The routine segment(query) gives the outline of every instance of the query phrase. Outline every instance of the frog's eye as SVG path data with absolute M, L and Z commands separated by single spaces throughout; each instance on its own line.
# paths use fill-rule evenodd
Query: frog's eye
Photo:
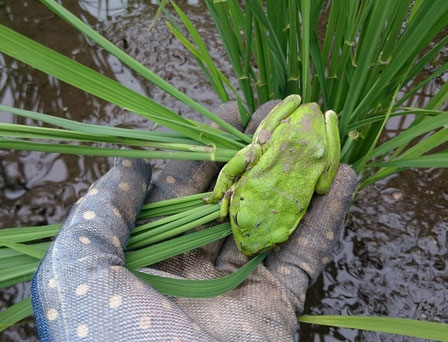
M 237 217 L 234 217 L 235 222 L 239 227 L 243 229 L 245 228 L 249 229 L 253 224 L 253 216 L 249 208 L 247 208 L 243 206 L 241 206 L 239 211 L 236 213 Z
M 238 214 L 235 214 L 233 217 L 235 225 L 238 226 L 239 226 L 238 223 L 238 217 L 237 219 Z

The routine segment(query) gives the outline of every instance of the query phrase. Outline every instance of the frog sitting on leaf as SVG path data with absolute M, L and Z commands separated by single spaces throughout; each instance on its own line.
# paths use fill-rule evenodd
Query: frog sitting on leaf
M 233 233 L 237 247 L 243 254 L 250 255 L 270 249 L 288 239 L 304 215 L 314 193 L 323 194 L 328 192 L 339 165 L 340 153 L 340 146 L 337 114 L 332 111 L 327 111 L 324 116 L 315 102 L 300 105 L 301 99 L 299 95 L 290 95 L 275 107 L 259 125 L 250 144 L 241 150 L 224 166 L 219 175 L 213 192 L 206 200 L 209 204 L 221 200 L 220 219 L 225 218 L 229 214 Z

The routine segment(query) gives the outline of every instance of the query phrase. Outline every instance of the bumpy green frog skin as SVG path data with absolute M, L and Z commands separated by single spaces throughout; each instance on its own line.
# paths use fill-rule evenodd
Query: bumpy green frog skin
M 332 111 L 327 111 L 324 116 L 316 103 L 300 104 L 301 98 L 297 95 L 290 95 L 270 112 L 258 127 L 253 137 L 252 143 L 241 150 L 226 164 L 220 173 L 213 194 L 204 200 L 211 204 L 222 199 L 220 217 L 225 218 L 229 212 L 233 233 L 238 249 L 247 256 L 267 250 L 287 240 L 303 217 L 315 190 L 319 194 L 327 193 L 337 170 L 340 157 L 340 146 L 337 115 Z

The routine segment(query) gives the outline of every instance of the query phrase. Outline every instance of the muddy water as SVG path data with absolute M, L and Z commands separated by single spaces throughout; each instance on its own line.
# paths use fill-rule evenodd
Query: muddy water
M 334 263 L 330 264 L 314 286 L 309 290 L 306 310 L 307 314 L 339 314 L 389 316 L 448 322 L 448 181 L 448 171 L 432 169 L 428 170 L 409 170 L 374 185 L 362 192 L 352 207 L 342 236 L 336 250 Z M 13 152 L 0 150 L 0 227 L 29 226 L 61 222 L 66 216 L 71 206 L 87 189 L 89 185 L 108 170 L 109 164 L 105 158 L 82 157 L 34 152 Z M 62 3 L 71 11 L 107 36 L 116 44 L 191 97 L 211 109 L 219 105 L 219 101 L 190 56 L 170 34 L 161 22 L 150 32 L 148 28 L 156 9 L 150 1 L 66 1 Z M 0 100 L 2 104 L 33 110 L 90 123 L 126 127 L 152 128 L 151 122 L 101 101 L 0 54 Z M 109 76 L 190 118 L 197 118 L 189 109 L 130 72 L 117 61 L 89 42 L 35 1 L 2 0 L 0 4 L 0 22 L 60 52 Z M 408 341 L 412 339 L 391 335 L 306 325 L 300 325 L 299 333 L 302 341 Z M 230 72 L 230 67 L 204 6 L 196 1 L 179 2 L 206 40 L 211 53 L 225 72 Z M 0 341 L 37 341 L 32 320 L 30 319 L 0 334 Z M 28 284 L 21 285 L 0 291 L 0 311 L 29 294 Z M 440 79 L 426 87 L 415 101 L 422 105 L 430 94 L 446 80 Z M 38 124 L 26 119 L 17 119 L 5 113 L 0 113 L 0 121 L 27 124 Z M 403 122 L 397 121 L 389 124 L 389 134 L 393 135 Z M 156 162 L 155 173 L 163 167 L 163 162 Z

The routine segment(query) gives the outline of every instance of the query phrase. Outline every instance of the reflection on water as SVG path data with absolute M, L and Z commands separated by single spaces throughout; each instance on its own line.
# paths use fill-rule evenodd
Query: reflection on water
M 98 20 L 101 21 L 111 19 L 120 15 L 126 15 L 126 13 L 137 10 L 145 10 L 148 6 L 148 1 L 142 0 L 78 0 L 79 5 L 86 11 L 88 12 Z M 183 2 L 187 5 L 194 6 L 199 5 L 199 0 L 188 0 Z M 162 1 L 158 0 L 150 0 L 150 5 L 157 5 Z
M 191 5 L 197 5 L 199 4 L 199 0 L 187 0 L 186 3 L 186 4 Z M 157 4 L 161 2 L 157 0 L 151 0 L 151 4 Z
M 448 295 L 445 287 L 448 282 L 448 173 L 444 170 L 409 170 L 381 182 L 363 191 L 351 210 L 347 224 L 336 250 L 335 262 L 330 264 L 308 294 L 306 313 L 319 314 L 353 314 L 390 316 L 445 321 L 448 316 Z M 86 192 L 89 185 L 108 170 L 109 164 L 104 158 L 82 157 L 34 152 L 13 152 L 0 150 L 0 227 L 27 226 L 62 222 L 73 203 Z M 220 103 L 189 54 L 183 49 L 161 21 L 149 32 L 149 27 L 156 10 L 153 1 L 88 0 L 66 1 L 63 5 L 104 34 L 112 41 L 165 79 L 208 108 L 217 107 Z M 151 128 L 152 122 L 99 100 L 13 60 L 7 56 L 0 55 L 0 102 L 6 105 L 33 110 L 85 122 L 116 126 Z M 0 8 L 0 22 L 104 74 L 190 118 L 198 118 L 192 111 L 135 75 L 114 58 L 92 44 L 36 1 L 22 1 L 6 0 Z M 302 341 L 410 341 L 396 336 L 308 325 L 301 325 L 299 333 Z M 180 3 L 205 39 L 210 51 L 226 74 L 231 71 L 203 2 L 185 1 Z M 1 334 L 1 341 L 36 341 L 33 322 L 29 320 Z M 29 292 L 28 285 L 21 284 L 1 291 L 0 309 L 27 296 Z M 431 94 L 446 81 L 446 75 L 426 86 L 412 104 L 422 106 Z M 401 128 L 408 125 L 407 119 L 398 118 L 388 124 L 389 134 L 393 135 Z M 0 121 L 35 125 L 40 123 L 0 113 Z M 156 175 L 163 163 L 158 163 L 155 169 Z
M 78 0 L 78 2 L 82 7 L 83 9 L 87 11 L 98 20 L 104 20 L 108 18 L 123 14 L 127 11 L 128 6 L 144 6 L 144 1 L 140 1 L 110 0 Z

